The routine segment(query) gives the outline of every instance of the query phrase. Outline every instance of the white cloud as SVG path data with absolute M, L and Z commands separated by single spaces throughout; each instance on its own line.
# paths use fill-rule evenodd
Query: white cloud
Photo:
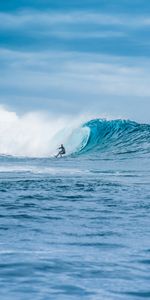
M 22 11 L 15 13 L 6 13 L 0 12 L 0 29 L 17 29 L 33 27 L 37 29 L 41 27 L 52 28 L 50 27 L 59 25 L 86 24 L 92 24 L 104 26 L 114 26 L 137 27 L 150 26 L 150 18 L 144 15 L 143 16 L 139 15 L 134 16 L 127 14 L 111 14 L 99 13 L 95 12 L 91 13 L 86 11 L 81 11 L 58 13 L 47 12 L 31 11 Z
M 150 61 L 145 59 L 138 61 L 138 59 L 121 57 L 108 56 L 88 54 L 81 54 L 73 52 L 40 52 L 36 53 L 32 52 L 15 52 L 2 49 L 0 51 L 2 60 L 6 62 L 0 72 L 0 85 L 2 90 L 7 89 L 11 92 L 11 89 L 21 90 L 38 95 L 39 92 L 50 95 L 52 90 L 58 95 L 58 99 L 63 92 L 81 93 L 95 95 L 112 95 L 127 96 L 150 97 L 150 85 L 149 83 L 150 73 L 149 69 Z

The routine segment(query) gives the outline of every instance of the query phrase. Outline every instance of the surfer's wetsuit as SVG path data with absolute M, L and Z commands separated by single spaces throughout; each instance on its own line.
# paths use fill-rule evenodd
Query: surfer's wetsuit
M 56 156 L 57 157 L 60 155 L 61 156 L 65 154 L 66 152 L 64 147 L 62 143 L 61 145 L 58 149 L 60 150 Z

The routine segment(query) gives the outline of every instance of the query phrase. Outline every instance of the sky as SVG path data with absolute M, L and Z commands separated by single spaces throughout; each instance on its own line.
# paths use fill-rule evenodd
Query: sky
M 88 113 L 116 118 L 124 118 L 146 123 L 150 123 L 150 1 L 145 0 L 37 0 L 0 0 L 0 104 L 10 110 L 22 114 L 33 111 L 44 111 L 56 114 L 71 114 L 75 115 Z

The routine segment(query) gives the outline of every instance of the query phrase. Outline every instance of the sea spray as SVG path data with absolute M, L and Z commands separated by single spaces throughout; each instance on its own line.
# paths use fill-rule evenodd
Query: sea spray
M 60 143 L 64 143 L 67 149 L 67 154 L 72 152 L 79 147 L 84 139 L 82 132 L 88 131 L 82 128 L 81 131 L 79 129 L 87 118 L 84 116 L 78 116 L 73 118 L 72 116 L 55 116 L 50 113 L 32 112 L 22 115 L 21 116 L 14 112 L 8 110 L 3 107 L 0 107 L 0 155 L 24 156 L 29 157 L 41 157 L 53 155 L 55 154 Z M 74 136 L 73 138 L 72 133 L 75 129 Z M 71 143 L 68 142 L 70 138 Z M 76 135 L 76 140 L 74 138 Z

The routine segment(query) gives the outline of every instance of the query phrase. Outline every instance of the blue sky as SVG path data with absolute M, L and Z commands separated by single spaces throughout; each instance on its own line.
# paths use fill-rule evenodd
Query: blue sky
M 44 110 L 60 114 L 80 114 L 89 113 L 134 119 L 138 121 L 149 122 L 150 98 L 150 2 L 142 0 L 98 0 L 38 0 L 34 1 L 28 0 L 0 0 L 0 104 L 4 105 L 10 109 L 23 113 L 29 111 Z

